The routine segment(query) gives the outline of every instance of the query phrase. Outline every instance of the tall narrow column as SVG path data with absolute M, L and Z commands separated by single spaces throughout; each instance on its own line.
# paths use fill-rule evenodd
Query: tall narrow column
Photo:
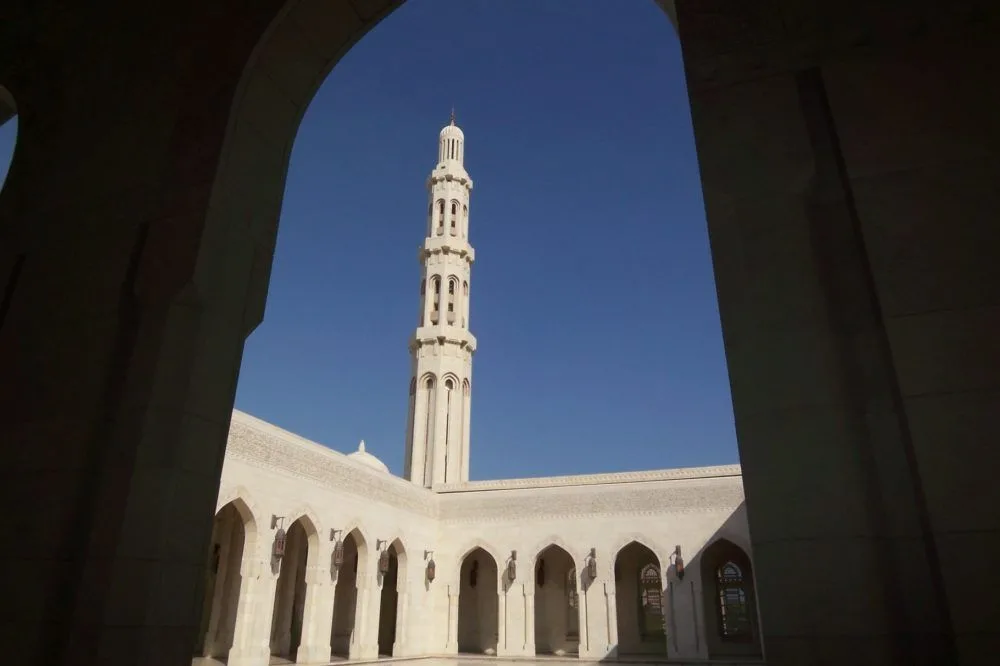
M 468 385 L 471 381 L 471 362 L 477 343 L 468 326 L 469 301 L 466 293 L 475 251 L 469 243 L 467 209 L 473 183 L 464 167 L 464 133 L 455 124 L 453 115 L 451 121 L 439 134 L 438 162 L 427 182 L 432 220 L 419 251 L 424 285 L 420 322 L 409 344 L 412 362 L 411 382 L 417 381 L 414 417 L 407 425 L 405 470 L 410 481 L 428 487 L 434 484 L 468 481 L 469 438 L 468 431 L 470 412 Z M 442 204 L 445 231 L 439 235 Z M 454 304 L 453 316 L 449 318 L 448 303 Z M 456 234 L 451 233 L 452 218 L 456 222 Z M 454 284 L 454 295 L 449 292 L 449 284 Z M 431 387 L 427 392 L 421 387 L 429 383 Z

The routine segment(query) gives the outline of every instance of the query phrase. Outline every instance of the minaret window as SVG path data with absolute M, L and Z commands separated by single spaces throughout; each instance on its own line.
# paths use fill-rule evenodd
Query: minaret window
M 450 235 L 455 236 L 457 235 L 458 202 L 452 200 L 451 205 L 450 228 Z
M 456 277 L 451 277 L 448 281 L 448 293 L 447 316 L 447 324 L 454 324 L 456 319 L 455 310 L 455 306 L 456 294 L 458 282 Z
M 445 202 L 443 199 L 438 201 L 438 214 L 436 235 L 443 235 L 444 231 Z
M 435 277 L 432 281 L 432 292 L 433 290 L 432 299 L 433 299 L 430 317 L 432 324 L 436 324 L 439 320 L 440 298 L 440 277 Z

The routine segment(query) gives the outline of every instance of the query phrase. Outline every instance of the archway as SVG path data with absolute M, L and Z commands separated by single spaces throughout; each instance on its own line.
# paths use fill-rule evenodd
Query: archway
M 458 626 L 458 651 L 462 653 L 477 654 L 495 654 L 498 642 L 498 568 L 495 559 L 487 551 L 480 547 L 476 547 L 465 556 L 460 567 Z
M 367 542 L 359 530 L 354 529 L 344 539 L 343 546 L 344 550 L 343 563 L 338 569 L 335 590 L 331 637 L 331 653 L 337 656 L 348 657 L 354 638 L 357 604 L 357 585 L 359 580 L 363 580 L 366 571 L 368 551 Z
M 242 582 L 241 566 L 244 552 L 252 549 L 256 539 L 256 525 L 246 505 L 240 500 L 235 500 L 225 505 L 217 514 L 213 523 L 211 543 L 205 571 L 205 589 L 195 654 L 206 657 L 226 657 L 232 647 Z
M 762 654 L 756 611 L 756 596 L 750 559 L 740 547 L 725 539 L 718 539 L 701 554 L 701 572 L 703 596 L 702 606 L 705 617 L 706 642 L 710 657 L 745 656 L 758 656 Z
M 660 562 L 651 549 L 636 541 L 632 541 L 618 552 L 615 561 L 614 570 L 617 602 L 618 654 L 644 654 L 666 655 L 666 642 L 662 591 L 663 587 Z
M 404 618 L 401 618 L 402 610 L 400 606 L 401 592 L 405 591 L 406 577 L 406 554 L 400 539 L 395 539 L 386 550 L 386 570 L 382 573 L 380 564 L 381 589 L 378 634 L 378 655 L 399 656 L 394 654 L 401 641 Z
M 561 655 L 579 652 L 579 586 L 576 566 L 572 557 L 564 548 L 553 544 L 542 550 L 536 558 L 534 572 L 534 625 L 536 654 L 550 654 Z
M 310 552 L 318 545 L 317 533 L 309 518 L 302 517 L 293 522 L 287 531 L 285 551 L 280 563 L 280 571 L 275 592 L 270 639 L 270 650 L 273 655 L 293 659 L 301 641 L 302 627 L 306 593 L 306 569 Z

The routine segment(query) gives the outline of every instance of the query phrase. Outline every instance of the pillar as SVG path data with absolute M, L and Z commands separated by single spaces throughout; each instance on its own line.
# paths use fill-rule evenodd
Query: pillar
M 412 431 L 408 433 L 411 444 L 412 461 L 410 468 L 410 481 L 419 485 L 426 485 L 425 473 L 427 449 L 429 441 L 427 436 L 428 426 L 427 420 L 428 414 L 428 402 L 430 398 L 430 391 L 424 385 L 425 379 L 418 376 L 417 381 L 413 425 Z
M 229 653 L 227 662 L 228 666 L 267 666 L 270 659 L 270 636 L 272 621 L 272 613 L 277 582 L 277 575 L 271 571 L 271 558 L 245 554 L 241 568 L 242 582 L 234 631 L 233 645 Z
M 617 609 L 616 590 L 612 570 L 611 575 L 611 581 L 603 583 L 607 618 L 606 630 L 607 634 L 607 642 L 606 653 L 610 656 L 616 656 L 618 652 L 617 648 L 618 644 Z
M 447 432 L 448 412 L 447 390 L 445 386 L 445 379 L 439 377 L 435 387 L 435 415 L 432 436 L 433 445 L 427 455 L 430 455 L 433 462 L 431 485 L 443 483 L 445 476 L 445 463 L 448 443 L 446 436 Z
M 497 632 L 497 656 L 505 656 L 509 654 L 507 646 L 507 615 L 506 592 L 502 589 L 498 591 L 497 616 L 498 625 Z
M 982 591 L 1000 589 L 1000 572 L 992 564 L 1000 550 L 1000 514 L 981 508 L 1000 504 L 994 466 L 974 465 L 1000 435 L 996 336 L 1000 275 L 995 271 L 998 218 L 996 141 L 1000 112 L 993 88 L 1000 55 L 996 47 L 997 7 L 968 2 L 886 0 L 872 13 L 861 3 L 821 3 L 807 11 L 696 0 L 677 0 L 676 7 L 698 153 L 744 480 L 767 664 L 775 666 L 809 663 L 820 653 L 830 663 L 923 665 L 991 662 L 1000 636 L 997 613 L 969 612 L 983 606 Z M 850 582 L 815 572 L 852 571 Z M 732 34 L 758 35 L 736 46 Z
M 380 607 L 380 587 L 376 581 L 376 563 L 372 560 L 367 568 L 369 572 L 362 576 L 360 566 L 357 581 L 357 598 L 355 610 L 355 627 L 349 652 L 350 659 L 376 659 L 378 655 L 377 633 Z
M 302 625 L 302 634 L 299 647 L 295 656 L 295 662 L 302 664 L 328 664 L 331 659 L 331 638 L 334 607 L 335 585 L 332 581 L 329 566 L 329 557 L 319 556 L 315 559 L 325 562 L 321 565 L 309 566 L 306 572 L 306 593 Z
M 397 588 L 397 601 L 396 634 L 393 646 L 393 657 L 402 656 L 406 656 L 414 652 L 409 644 L 409 629 L 408 625 L 409 615 L 410 595 L 408 583 Z
M 457 654 L 458 650 L 459 602 L 459 596 L 460 582 L 456 581 L 454 585 L 448 587 L 448 614 L 447 637 L 445 651 L 448 654 Z
M 524 624 L 524 641 L 522 651 L 525 656 L 535 655 L 536 651 L 535 634 L 535 607 L 534 584 L 523 584 Z
M 687 660 L 708 658 L 707 651 L 700 637 L 699 619 L 700 598 L 696 595 L 700 593 L 700 570 L 695 562 L 686 567 L 684 580 L 678 580 L 676 576 L 672 575 L 669 568 L 663 571 L 663 580 L 667 581 L 666 597 L 667 625 L 667 658 Z

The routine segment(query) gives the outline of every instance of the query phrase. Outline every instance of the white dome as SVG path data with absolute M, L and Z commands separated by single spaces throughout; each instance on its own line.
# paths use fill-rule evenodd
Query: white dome
M 440 132 L 439 136 L 441 139 L 448 138 L 456 138 L 464 141 L 464 133 L 457 125 L 451 124 L 444 127 Z
M 347 457 L 364 465 L 382 472 L 389 473 L 389 469 L 382 461 L 365 450 L 365 441 L 361 440 L 357 451 L 350 453 Z

